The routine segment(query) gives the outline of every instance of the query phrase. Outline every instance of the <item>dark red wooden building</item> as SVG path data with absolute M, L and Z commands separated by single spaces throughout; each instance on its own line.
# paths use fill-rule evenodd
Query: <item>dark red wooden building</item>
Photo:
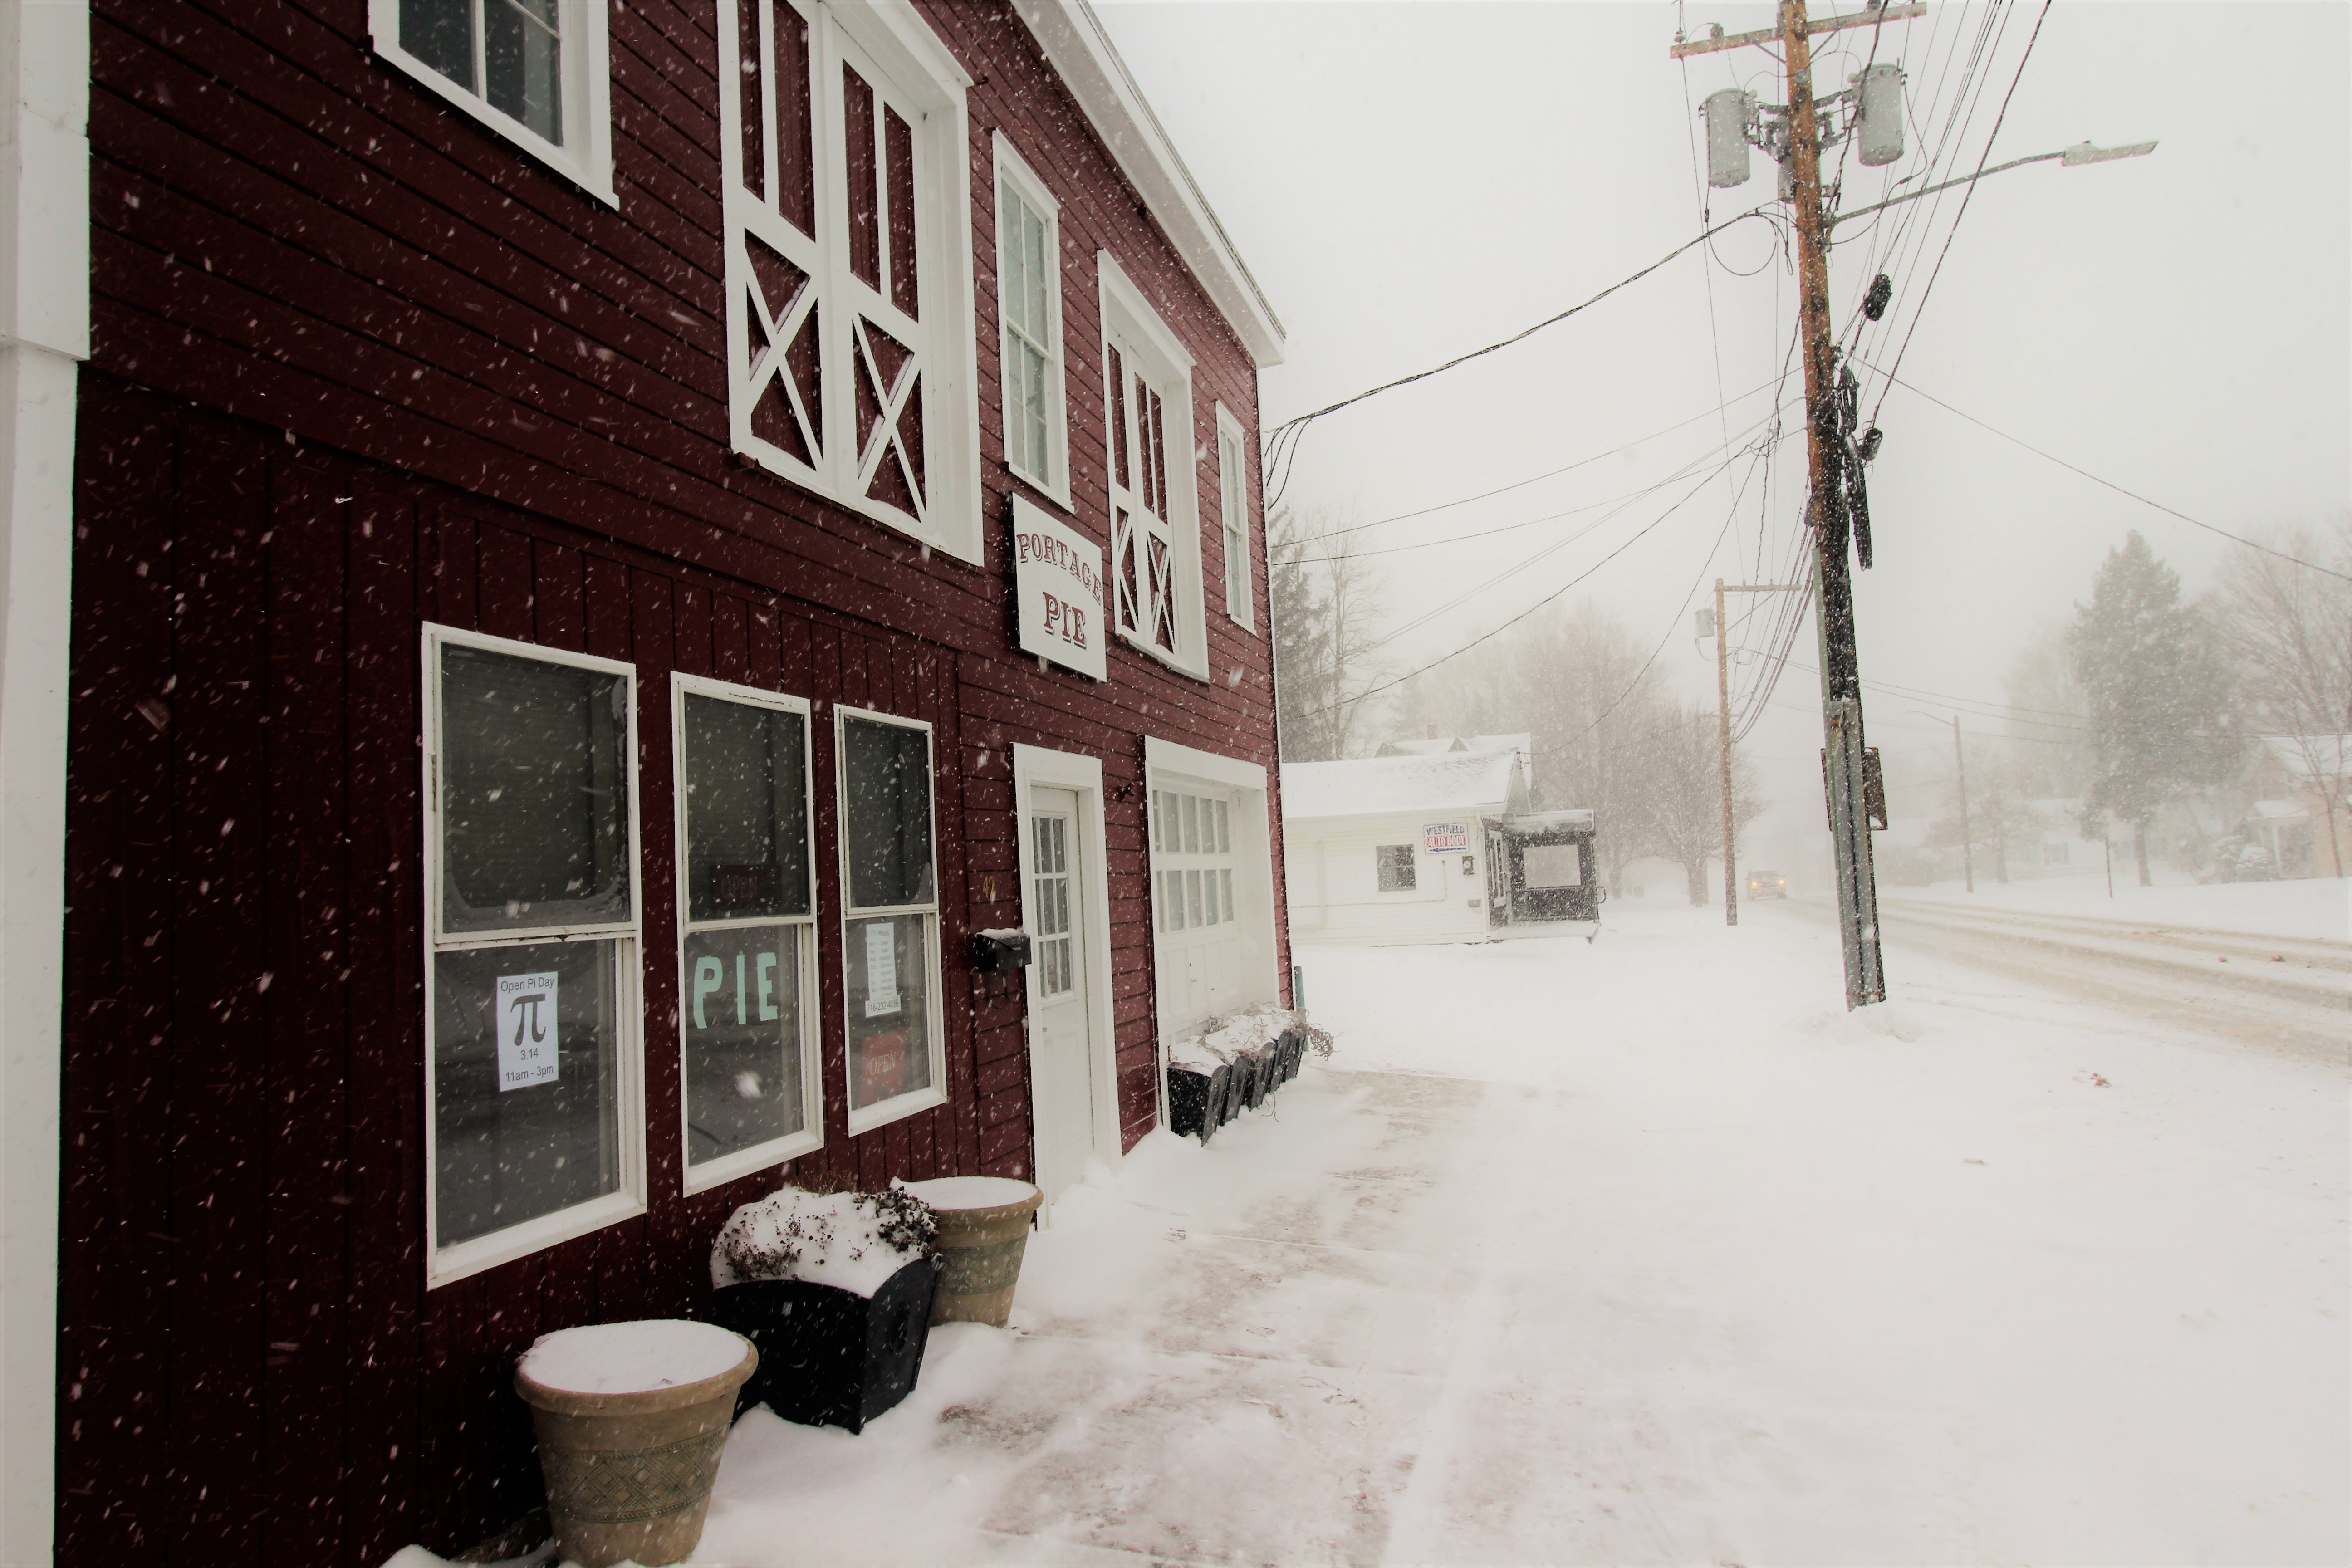
M 1257 370 L 1280 356 L 1280 328 L 1090 12 L 1077 0 L 97 0 L 85 16 L 8 23 L 15 121 L 37 143 L 10 178 L 8 684 L 9 835 L 9 1209 L 48 1226 L 6 1257 L 10 1421 L 44 1401 L 55 1444 L 8 1436 L 10 1545 L 46 1491 L 59 1563 L 375 1564 L 404 1542 L 463 1549 L 539 1500 L 511 1358 L 552 1327 L 696 1310 L 717 1225 L 786 1176 L 861 1184 L 969 1172 L 1035 1177 L 1052 1193 L 1156 1125 L 1166 1042 L 1231 1005 L 1283 999 L 1286 969 L 1258 447 Z M 1018 926 L 1034 942 L 1027 970 L 981 973 L 974 937 Z

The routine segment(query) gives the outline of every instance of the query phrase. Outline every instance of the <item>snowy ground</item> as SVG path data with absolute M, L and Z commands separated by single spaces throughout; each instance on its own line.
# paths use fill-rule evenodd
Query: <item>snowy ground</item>
M 2342 1067 L 2255 1053 L 1910 953 L 1893 960 L 1895 1002 L 1848 1016 L 1830 926 L 1776 906 L 1727 932 L 1706 911 L 1639 912 L 1583 941 L 1306 953 L 1317 1016 L 1340 1034 L 1340 1054 L 1205 1148 L 1160 1133 L 1069 1199 L 1032 1244 L 1011 1333 L 960 1324 L 936 1333 L 919 1388 L 858 1438 L 751 1414 L 732 1436 L 698 1563 L 2344 1563 L 2347 1554 L 2347 1125 Z

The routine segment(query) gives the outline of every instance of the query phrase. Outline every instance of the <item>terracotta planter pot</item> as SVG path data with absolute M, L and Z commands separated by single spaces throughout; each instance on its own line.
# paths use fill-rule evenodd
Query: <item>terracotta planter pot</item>
M 930 1316 L 930 1322 L 973 1321 L 1005 1327 L 1033 1217 L 1043 1194 L 1032 1184 L 1005 1179 L 952 1178 L 908 1184 L 908 1189 L 931 1205 L 938 1218 L 937 1244 L 943 1267 Z M 1027 1194 L 1017 1201 L 973 1204 L 974 1195 L 984 1200 L 990 1194 L 967 1184 L 978 1182 L 1000 1190 L 1024 1188 Z
M 563 1558 L 593 1568 L 631 1561 L 649 1567 L 682 1561 L 698 1543 L 719 1462 L 735 1412 L 737 1391 L 758 1369 L 758 1352 L 747 1340 L 740 1361 L 727 1372 L 693 1382 L 627 1393 L 583 1393 L 545 1385 L 518 1369 L 516 1389 L 532 1410 L 551 1522 Z

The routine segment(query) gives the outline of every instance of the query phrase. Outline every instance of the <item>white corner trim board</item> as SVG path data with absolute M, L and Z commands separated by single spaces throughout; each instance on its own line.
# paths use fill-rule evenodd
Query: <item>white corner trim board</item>
M 7 1564 L 47 1563 L 52 1554 L 55 1495 L 56 1372 L 65 800 L 74 449 L 79 363 L 89 354 L 88 216 L 89 7 L 79 4 L 0 5 L 0 1544 Z

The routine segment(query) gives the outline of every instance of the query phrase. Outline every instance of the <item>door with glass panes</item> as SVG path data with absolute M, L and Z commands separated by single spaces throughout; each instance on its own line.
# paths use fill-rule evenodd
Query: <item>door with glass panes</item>
M 1231 792 L 1213 785 L 1176 781 L 1153 791 L 1151 819 L 1154 874 L 1154 910 L 1162 1017 L 1191 1023 L 1212 1016 L 1241 1003 L 1246 942 L 1235 906 L 1233 805 Z
M 1030 872 L 1024 915 L 1036 951 L 1033 952 L 1030 1030 L 1038 1180 L 1048 1202 L 1080 1176 L 1095 1143 L 1095 1088 L 1088 1027 L 1091 1011 L 1082 921 L 1078 796 L 1072 791 L 1039 787 L 1031 790 L 1031 808 L 1025 822 Z

